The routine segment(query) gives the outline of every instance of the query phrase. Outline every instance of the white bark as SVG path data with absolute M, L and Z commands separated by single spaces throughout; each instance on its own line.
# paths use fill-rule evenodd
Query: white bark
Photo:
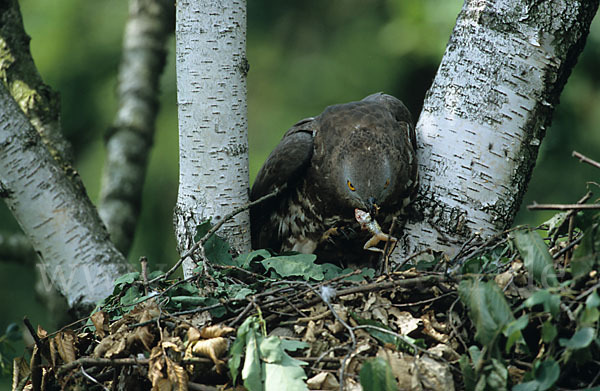
M 40 137 L 3 85 L 0 85 L 0 194 L 28 237 L 42 261 L 42 265 L 52 282 L 66 298 L 71 308 L 76 304 L 84 306 L 92 305 L 112 292 L 114 279 L 127 271 L 127 262 L 110 241 L 96 211 L 85 194 L 79 193 L 76 186 L 67 177 L 41 141 Z
M 500 232 L 511 224 L 520 204 L 532 171 L 540 144 L 563 86 L 582 48 L 598 3 L 587 1 L 557 0 L 538 2 L 507 0 L 466 0 L 431 88 L 428 93 L 417 125 L 421 186 L 417 208 L 424 213 L 424 220 L 406 226 L 405 254 L 427 246 L 453 255 L 464 240 L 474 235 L 488 236 Z
M 129 15 L 125 28 L 121 63 L 119 68 L 118 89 L 118 101 L 119 107 L 112 126 L 109 131 L 106 146 L 106 157 L 98 208 L 100 216 L 106 225 L 112 240 L 120 251 L 127 255 L 132 244 L 139 215 L 144 181 L 155 130 L 155 121 L 159 107 L 159 82 L 166 58 L 165 42 L 173 30 L 173 3 L 168 0 L 129 0 Z
M 183 252 L 191 247 L 196 224 L 211 218 L 213 223 L 219 221 L 223 215 L 248 202 L 248 182 L 246 80 L 247 67 L 246 52 L 246 1 L 185 0 L 176 2 L 176 59 L 179 124 L 180 173 L 178 198 L 175 214 L 175 227 L 179 251 Z M 218 233 L 227 238 L 236 251 L 245 251 L 250 248 L 249 217 L 247 212 L 238 215 L 222 227 Z M 194 265 L 188 260 L 184 265 L 184 274 L 188 276 Z

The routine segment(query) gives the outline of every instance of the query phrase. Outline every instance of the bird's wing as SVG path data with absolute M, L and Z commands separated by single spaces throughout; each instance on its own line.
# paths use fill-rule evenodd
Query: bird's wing
M 313 150 L 313 136 L 316 129 L 316 124 L 315 119 L 311 117 L 300 121 L 287 131 L 280 142 L 270 154 L 258 173 L 253 185 L 250 196 L 251 200 L 255 200 L 294 180 L 298 179 L 310 163 Z
M 401 127 L 407 131 L 408 138 L 414 150 L 417 150 L 416 139 L 416 134 L 411 115 L 409 111 L 401 101 L 393 96 L 378 92 L 365 97 L 362 101 L 369 101 L 378 102 L 388 109 L 401 126 Z

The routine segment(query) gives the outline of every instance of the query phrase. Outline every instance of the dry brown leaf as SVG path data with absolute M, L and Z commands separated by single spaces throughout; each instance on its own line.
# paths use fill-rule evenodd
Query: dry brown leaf
M 174 389 L 178 391 L 188 391 L 188 376 L 187 372 L 184 368 L 173 361 L 167 357 L 165 357 L 167 366 L 167 371 L 168 377 L 171 382 L 171 384 L 175 385 Z
M 95 347 L 93 355 L 97 357 L 113 358 L 121 356 L 126 349 L 127 345 L 126 333 L 121 332 L 110 335 L 101 340 L 99 344 Z
M 37 330 L 37 334 L 40 339 L 43 339 L 47 337 L 48 335 L 47 331 L 44 329 L 39 325 L 38 324 Z
M 223 337 L 232 334 L 236 329 L 226 326 L 222 325 L 213 325 L 204 328 L 200 331 L 201 337 L 206 339 L 218 337 Z
M 49 340 L 49 349 L 51 361 L 51 363 L 54 368 L 59 364 L 58 361 L 58 356 L 57 345 L 55 339 L 56 338 L 53 338 Z
M 65 363 L 69 363 L 76 360 L 77 358 L 76 348 L 75 345 L 77 341 L 77 337 L 72 330 L 67 330 L 58 333 L 54 339 L 56 342 L 57 350 L 61 358 Z
M 415 357 L 399 352 L 396 352 L 389 349 L 380 348 L 377 353 L 377 357 L 381 357 L 389 363 L 393 373 L 401 389 L 408 389 L 411 383 L 413 368 Z
M 425 334 L 430 336 L 438 341 L 443 343 L 447 343 L 450 338 L 449 336 L 438 331 L 433 327 L 433 323 L 435 315 L 432 310 L 427 312 L 427 313 L 423 314 L 421 318 L 423 322 L 423 331 Z
M 194 342 L 192 347 L 192 351 L 195 355 L 199 356 L 210 357 L 215 364 L 223 363 L 219 358 L 223 356 L 227 351 L 228 346 L 228 342 L 226 338 L 220 337 L 204 340 Z
M 12 386 L 11 390 L 17 390 L 18 385 L 20 381 L 31 374 L 29 365 L 26 360 L 22 357 L 18 357 L 13 360 L 13 369 Z
M 313 377 L 307 380 L 307 386 L 312 390 L 335 390 L 339 389 L 339 383 L 336 377 L 332 374 L 328 372 L 321 372 Z
M 419 328 L 421 324 L 421 319 L 413 317 L 411 313 L 407 311 L 401 311 L 395 308 L 390 309 L 390 314 L 394 316 L 392 322 L 400 333 L 398 334 L 407 335 Z
M 141 327 L 138 327 L 133 334 L 134 338 L 138 341 L 144 346 L 147 351 L 150 351 L 152 347 L 152 343 L 154 340 L 154 336 L 150 330 L 150 326 L 145 326 Z
M 152 385 L 152 391 L 165 389 L 166 385 L 164 381 L 167 380 L 169 388 L 171 384 L 165 377 L 163 373 L 163 369 L 166 364 L 163 356 L 163 352 L 160 346 L 155 346 L 152 350 L 150 355 L 148 367 L 148 373 L 147 378 L 151 381 Z
M 345 378 L 345 385 L 344 390 L 347 391 L 363 391 L 363 389 L 359 382 L 351 378 L 347 378 L 346 380 Z
M 460 355 L 450 346 L 446 344 L 441 343 L 426 350 L 433 354 L 450 362 L 455 362 L 460 359 Z
M 170 380 L 165 378 L 159 378 L 153 385 L 151 391 L 171 391 L 173 390 L 173 386 Z
M 90 318 L 96 330 L 96 335 L 101 338 L 104 338 L 109 331 L 109 318 L 105 311 L 101 310 L 94 313 Z
M 449 364 L 439 362 L 427 356 L 423 356 L 414 361 L 416 369 L 414 372 L 411 385 L 413 389 L 432 391 L 443 390 L 454 391 L 455 389 L 452 375 Z
M 201 334 L 199 330 L 197 328 L 193 327 L 189 327 L 188 331 L 187 332 L 187 339 L 188 343 L 197 341 L 201 338 Z
M 307 325 L 305 334 L 304 335 L 303 340 L 310 343 L 315 341 L 316 339 L 316 323 L 313 321 L 309 321 Z

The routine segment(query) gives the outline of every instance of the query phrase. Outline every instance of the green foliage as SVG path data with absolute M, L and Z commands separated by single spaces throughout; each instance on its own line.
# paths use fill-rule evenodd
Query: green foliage
M 536 281 L 544 286 L 554 287 L 558 285 L 558 281 L 554 269 L 553 261 L 548 251 L 548 248 L 541 237 L 535 232 L 527 231 L 515 231 L 513 235 L 513 240 L 523 258 L 525 266 Z
M 304 342 L 285 340 L 275 336 L 266 337 L 261 330 L 263 326 L 257 317 L 248 317 L 238 330 L 236 339 L 231 348 L 231 357 L 229 361 L 229 368 L 235 385 L 242 365 L 241 376 L 244 385 L 249 391 L 276 390 L 287 390 L 300 391 L 308 389 L 304 381 L 306 376 L 301 366 L 307 363 L 290 357 L 286 352 L 309 347 Z
M 573 276 L 577 278 L 584 276 L 592 270 L 599 264 L 600 258 L 600 214 L 595 214 L 590 220 L 586 220 L 583 229 L 584 236 L 580 245 L 574 252 L 571 264 Z
M 488 391 L 508 390 L 508 370 L 502 361 L 495 358 L 486 360 L 483 353 L 475 346 L 471 346 L 468 350 L 469 355 L 464 355 L 460 357 L 459 364 L 463 377 L 464 384 L 467 391 Z
M 519 338 L 520 332 L 511 309 L 506 300 L 502 292 L 493 281 L 484 282 L 468 279 L 461 282 L 459 286 L 459 294 L 462 301 L 467 307 L 469 311 L 470 317 L 475 326 L 476 330 L 475 338 L 489 349 L 494 349 L 497 345 L 497 337 L 509 326 L 512 334 L 517 332 L 518 336 L 511 336 L 512 340 Z
M 15 323 L 11 323 L 7 328 L 6 333 L 0 336 L 0 375 L 3 376 L 10 374 L 12 370 L 13 359 L 17 356 L 17 352 L 13 344 L 18 341 L 22 340 L 22 334 L 19 328 Z
M 513 387 L 512 391 L 544 391 L 551 388 L 559 378 L 560 370 L 558 363 L 552 359 L 548 359 L 535 364 L 533 373 L 532 380 L 522 383 Z
M 514 230 L 510 235 L 511 240 L 503 246 L 496 246 L 487 253 L 463 261 L 461 270 L 466 273 L 479 275 L 478 279 L 469 277 L 462 280 L 458 289 L 461 300 L 468 310 L 470 319 L 476 331 L 475 338 L 480 346 L 473 345 L 468 347 L 468 353 L 461 356 L 459 362 L 466 390 L 511 390 L 510 380 L 506 375 L 509 361 L 515 354 L 523 361 L 531 360 L 533 367 L 513 389 L 517 391 L 542 391 L 554 388 L 560 378 L 562 368 L 572 368 L 574 364 L 581 366 L 591 362 L 598 353 L 597 345 L 598 325 L 600 318 L 600 296 L 595 288 L 595 279 L 587 283 L 593 288 L 581 291 L 581 280 L 594 275 L 593 270 L 597 269 L 600 240 L 597 233 L 600 217 L 596 214 L 586 217 L 584 213 L 578 214 L 573 232 L 578 236 L 583 235 L 581 245 L 575 249 L 570 265 L 556 264 L 549 251 L 548 243 L 557 243 L 558 249 L 567 245 L 560 242 L 567 234 L 563 230 L 567 215 L 561 212 L 544 224 L 549 236 L 546 242 L 538 232 L 520 229 Z M 497 273 L 494 267 L 500 267 L 520 253 L 530 284 L 521 288 L 524 295 L 508 295 L 499 288 L 494 278 Z M 527 344 L 523 336 L 528 335 Z M 516 250 L 518 254 L 510 255 Z
M 398 389 L 398 384 L 392 372 L 392 368 L 387 361 L 380 357 L 376 357 L 376 358 L 368 360 L 364 362 L 359 374 L 360 376 L 360 383 L 364 391 L 393 391 Z

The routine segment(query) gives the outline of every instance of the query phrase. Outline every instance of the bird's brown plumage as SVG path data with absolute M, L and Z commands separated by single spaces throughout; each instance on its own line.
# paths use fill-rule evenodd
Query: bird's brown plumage
M 304 252 L 313 252 L 324 243 L 324 234 L 332 227 L 345 226 L 360 230 L 354 218 L 354 208 L 373 210 L 373 202 L 380 209 L 377 217 L 389 222 L 394 215 L 398 215 L 415 188 L 417 180 L 416 144 L 414 128 L 410 114 L 401 101 L 389 95 L 378 93 L 369 96 L 360 101 L 327 107 L 319 116 L 302 120 L 289 129 L 269 156 L 256 177 L 251 193 L 251 200 L 256 199 L 286 185 L 285 189 L 275 198 L 251 208 L 252 244 L 254 248 L 271 248 L 277 251 L 293 250 Z

